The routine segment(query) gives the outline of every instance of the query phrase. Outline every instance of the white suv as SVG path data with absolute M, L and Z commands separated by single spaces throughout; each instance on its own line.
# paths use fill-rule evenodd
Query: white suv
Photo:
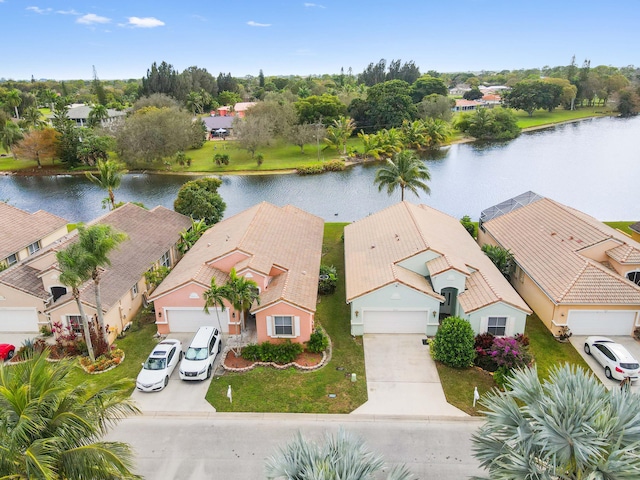
M 221 350 L 221 338 L 218 330 L 211 326 L 202 326 L 195 334 L 188 348 L 180 365 L 179 373 L 181 380 L 204 380 L 211 377 L 213 366 L 216 356 Z

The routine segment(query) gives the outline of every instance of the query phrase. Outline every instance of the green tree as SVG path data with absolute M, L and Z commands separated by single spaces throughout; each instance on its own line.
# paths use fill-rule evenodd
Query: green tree
M 21 92 L 16 89 L 11 89 L 5 96 L 5 101 L 8 106 L 14 109 L 16 119 L 20 119 L 18 108 L 22 102 Z
M 43 127 L 47 124 L 42 118 L 42 114 L 38 108 L 34 106 L 29 106 L 31 107 L 27 107 L 23 113 L 23 119 L 31 129 L 38 129 Z
M 504 391 L 494 390 L 482 397 L 479 404 L 485 409 L 486 421 L 472 437 L 474 455 L 493 480 L 522 479 L 610 479 L 637 478 L 640 470 L 640 404 L 635 393 L 618 389 L 609 390 L 596 379 L 592 373 L 574 365 L 565 364 L 553 367 L 547 380 L 540 381 L 536 368 L 517 370 L 507 381 L 508 387 Z
M 0 132 L 0 140 L 2 147 L 13 155 L 14 159 L 18 159 L 13 148 L 23 137 L 22 131 L 17 124 L 12 121 L 8 120 Z
M 450 121 L 453 115 L 452 108 L 455 104 L 455 100 L 446 96 L 440 95 L 429 95 L 416 105 L 419 117 L 424 119 L 428 117 L 433 118 L 438 118 L 445 121 Z
M 177 98 L 178 94 L 178 75 L 172 65 L 164 61 L 158 66 L 155 61 L 147 72 L 146 76 L 142 80 L 141 94 L 144 96 L 148 96 L 157 93 L 163 94 Z
M 218 321 L 219 331 L 222 331 L 222 328 L 219 315 L 218 306 L 223 313 L 225 310 L 224 300 L 230 298 L 230 293 L 226 285 L 218 286 L 216 283 L 215 278 L 212 278 L 210 284 L 210 288 L 203 293 L 203 297 L 205 301 L 204 310 L 205 314 L 209 314 L 209 308 L 215 308 L 217 320 Z
M 418 78 L 411 87 L 411 96 L 414 103 L 421 102 L 426 97 L 433 94 L 447 96 L 448 94 L 448 89 L 442 79 L 433 77 L 427 74 L 425 74 Z
M 325 139 L 325 143 L 336 148 L 338 152 L 342 151 L 342 155 L 346 155 L 346 144 L 348 139 L 349 139 L 355 128 L 355 123 L 350 117 L 340 116 L 332 122 L 332 125 L 327 128 L 327 136 Z
M 401 191 L 401 201 L 404 201 L 405 188 L 418 196 L 418 190 L 423 190 L 426 194 L 430 194 L 430 190 L 426 182 L 431 179 L 429 170 L 423 161 L 418 158 L 412 151 L 405 150 L 396 154 L 393 159 L 387 159 L 386 165 L 377 170 L 374 183 L 378 184 L 379 192 L 385 187 L 389 196 L 399 187 Z
M 455 123 L 455 127 L 462 132 L 481 140 L 507 140 L 515 138 L 520 134 L 521 130 L 517 124 L 517 119 L 511 110 L 498 107 L 492 109 L 480 108 L 473 112 L 465 112 L 459 115 Z
M 512 274 L 515 267 L 515 261 L 513 255 L 509 250 L 502 247 L 489 244 L 482 245 L 482 250 L 507 280 L 510 280 Z
M 183 255 L 191 249 L 210 226 L 203 220 L 194 220 L 192 217 L 191 222 L 191 227 L 183 229 L 180 233 L 180 241 L 178 244 L 178 251 Z
M 298 100 L 294 105 L 298 115 L 298 122 L 302 124 L 306 123 L 313 124 L 322 122 L 326 124 L 330 123 L 347 113 L 347 107 L 341 102 L 337 96 L 328 94 L 324 94 L 320 96 L 312 95 Z
M 106 190 L 108 194 L 106 201 L 109 205 L 111 210 L 115 210 L 115 199 L 114 190 L 118 188 L 120 185 L 123 173 L 125 172 L 124 165 L 114 160 L 98 160 L 97 165 L 98 174 L 97 176 L 90 172 L 85 172 L 88 179 L 95 184 Z M 105 201 L 103 201 L 104 206 Z
M 109 118 L 109 114 L 108 110 L 106 106 L 102 104 L 97 104 L 92 106 L 88 116 L 88 127 L 95 127 L 101 125 L 103 121 L 107 120 Z
M 442 119 L 428 118 L 423 122 L 424 126 L 425 147 L 433 149 L 438 147 L 447 141 L 451 134 L 451 129 L 449 124 Z
M 341 430 L 334 436 L 327 434 L 322 445 L 305 439 L 299 431 L 292 441 L 280 448 L 277 454 L 268 458 L 266 462 L 267 478 L 271 480 L 301 480 L 305 479 L 324 480 L 371 480 L 375 478 L 385 478 L 389 480 L 410 480 L 415 478 L 404 465 L 396 466 L 390 469 L 385 477 L 381 477 L 380 473 L 385 471 L 386 465 L 382 457 L 371 452 L 366 448 L 362 440 Z
M 90 166 L 95 166 L 100 161 L 106 162 L 109 159 L 108 152 L 114 148 L 115 143 L 113 137 L 96 135 L 93 130 L 87 128 L 82 129 L 81 138 L 82 139 L 77 148 L 77 158 L 84 164 Z
M 482 98 L 483 94 L 478 87 L 474 87 L 464 93 L 463 95 L 463 99 L 468 100 L 477 100 Z
M 129 396 L 130 380 L 117 380 L 102 388 L 92 387 L 85 383 L 76 386 L 69 380 L 76 367 L 70 360 L 49 363 L 46 351 L 20 364 L 0 367 L 0 470 L 2 478 L 18 480 L 22 479 L 79 480 L 91 478 L 96 480 L 127 479 L 141 478 L 132 473 L 133 453 L 129 445 L 119 442 L 108 442 L 100 440 L 111 427 L 127 416 L 139 413 Z
M 174 208 L 176 212 L 189 216 L 193 219 L 201 219 L 209 226 L 213 225 L 219 222 L 223 217 L 226 205 L 222 198 L 217 191 L 222 183 L 220 179 L 213 177 L 207 177 L 187 182 L 180 188 L 177 198 L 174 203 Z
M 230 272 L 229 277 L 224 287 L 223 293 L 225 297 L 233 306 L 235 311 L 239 312 L 240 318 L 240 338 L 245 328 L 245 312 L 252 306 L 254 302 L 260 305 L 260 299 L 258 285 L 254 280 L 237 275 L 235 268 L 232 268 Z
M 421 120 L 416 120 L 412 122 L 404 119 L 401 129 L 402 140 L 405 147 L 412 149 L 418 150 L 424 147 L 426 143 L 425 132 L 425 123 Z
M 97 224 L 86 228 L 82 225 L 78 225 L 78 242 L 85 254 L 85 261 L 88 263 L 91 277 L 94 283 L 97 315 L 101 334 L 103 335 L 106 343 L 108 344 L 108 333 L 105 328 L 100 285 L 101 275 L 104 267 L 112 265 L 108 255 L 129 237 L 126 234 L 115 230 L 110 225 L 104 224 Z
M 64 102 L 64 99 L 59 99 L 55 106 L 52 122 L 55 130 L 59 133 L 57 151 L 57 157 L 64 163 L 71 167 L 75 166 L 79 163 L 78 152 L 80 141 L 79 129 L 75 126 L 75 122 L 68 117 L 68 108 Z
M 76 302 L 81 319 L 82 327 L 89 358 L 94 363 L 95 357 L 90 334 L 90 330 L 87 317 L 85 313 L 83 304 L 80 298 L 80 289 L 91 277 L 92 268 L 85 252 L 80 243 L 76 242 L 65 249 L 57 252 L 56 256 L 59 268 L 61 272 L 59 278 L 60 282 L 64 285 L 71 287 L 73 296 Z
M 273 137 L 272 129 L 272 125 L 265 116 L 251 116 L 249 115 L 244 118 L 239 118 L 234 121 L 234 131 L 238 144 L 241 148 L 247 150 L 253 158 L 257 150 L 270 144 Z
M 471 366 L 476 355 L 475 346 L 475 334 L 469 322 L 463 318 L 452 316 L 442 320 L 435 337 L 431 342 L 430 349 L 432 355 L 434 359 L 454 368 L 465 368 Z
M 417 109 L 413 102 L 411 95 L 411 88 L 409 84 L 401 80 L 393 80 L 374 85 L 367 90 L 367 96 L 363 105 L 359 107 L 365 113 L 359 113 L 361 117 L 357 117 L 358 112 L 352 113 L 352 107 L 355 107 L 354 102 L 350 105 L 349 113 L 365 132 L 374 132 L 386 128 L 399 128 L 404 120 L 412 121 L 417 118 Z
M 631 89 L 626 89 L 618 92 L 617 106 L 617 110 L 621 116 L 626 117 L 636 115 L 640 110 L 640 96 L 636 92 Z
M 476 226 L 469 215 L 464 215 L 460 220 L 461 223 L 467 232 L 475 239 L 477 235 L 477 231 Z
M 190 91 L 186 98 L 186 105 L 193 115 L 203 112 L 204 99 L 201 93 L 193 91 Z
M 324 138 L 326 134 L 325 129 L 320 126 L 309 124 L 298 124 L 290 126 L 286 133 L 286 137 L 287 141 L 299 147 L 301 152 L 304 153 L 304 146 L 309 143 L 316 141 L 316 136 Z
M 221 105 L 227 105 L 233 107 L 242 100 L 239 94 L 231 91 L 223 90 L 218 94 L 218 100 Z

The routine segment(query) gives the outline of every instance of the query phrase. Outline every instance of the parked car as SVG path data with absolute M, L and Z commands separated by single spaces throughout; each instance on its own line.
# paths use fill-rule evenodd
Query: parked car
M 181 380 L 204 380 L 211 377 L 213 366 L 216 356 L 221 350 L 221 340 L 219 331 L 215 328 L 211 326 L 203 326 L 198 329 L 191 342 L 185 354 L 179 370 Z
M 640 364 L 628 351 L 623 345 L 617 343 L 607 337 L 591 336 L 586 339 L 584 346 L 584 351 L 588 354 L 593 356 L 604 368 L 606 377 L 610 379 L 623 380 L 629 377 L 632 382 L 637 381 L 640 368 Z
M 11 344 L 0 344 L 0 360 L 9 360 L 14 357 L 15 350 L 15 346 Z
M 167 385 L 170 377 L 175 368 L 181 360 L 183 355 L 181 341 L 174 339 L 165 339 L 155 346 L 153 350 L 147 359 L 142 365 L 142 369 L 137 377 L 136 384 L 137 389 L 147 392 L 163 390 Z

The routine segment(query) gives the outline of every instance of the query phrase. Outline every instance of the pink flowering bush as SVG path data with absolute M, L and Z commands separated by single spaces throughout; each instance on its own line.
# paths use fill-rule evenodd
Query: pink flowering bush
M 532 358 L 527 347 L 514 338 L 510 337 L 496 337 L 487 353 L 495 362 L 500 367 L 504 366 L 508 369 L 520 368 L 530 365 Z

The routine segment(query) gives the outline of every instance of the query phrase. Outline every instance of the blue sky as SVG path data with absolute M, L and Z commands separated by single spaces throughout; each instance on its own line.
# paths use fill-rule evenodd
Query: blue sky
M 311 2 L 292 0 L 163 1 L 135 0 L 82 1 L 0 0 L 0 17 L 5 45 L 0 66 L 0 78 L 23 79 L 35 78 L 74 79 L 91 79 L 94 64 L 101 79 L 142 78 L 153 61 L 167 61 L 180 71 L 194 64 L 213 73 L 228 72 L 235 76 L 257 75 L 260 69 L 267 75 L 339 73 L 341 67 L 359 74 L 370 62 L 377 62 L 380 58 L 414 60 L 423 72 L 433 69 L 441 72 L 515 69 L 568 64 L 574 54 L 579 65 L 587 57 L 593 65 L 640 65 L 640 38 L 635 30 L 640 17 L 640 2 L 633 0 L 598 1 L 594 0 L 453 0 L 395 0 L 315 0 Z

